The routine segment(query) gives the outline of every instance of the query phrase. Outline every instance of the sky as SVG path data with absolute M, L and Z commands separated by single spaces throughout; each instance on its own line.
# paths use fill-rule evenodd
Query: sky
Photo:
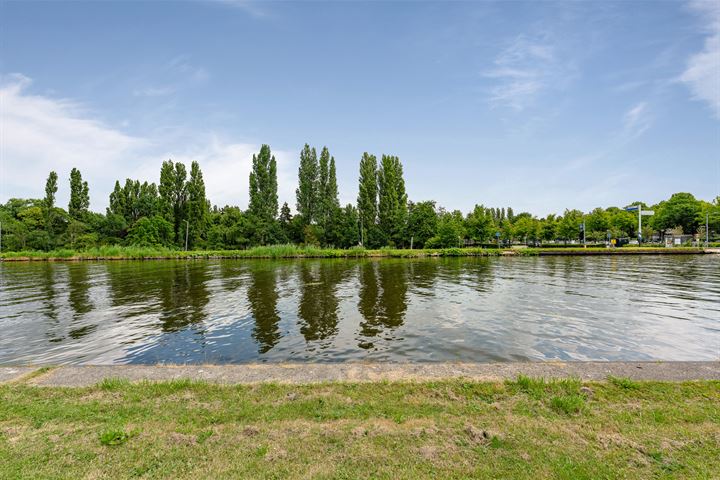
M 653 204 L 683 190 L 708 201 L 720 195 L 720 2 L 645 1 L 607 2 L 361 2 L 147 1 L 0 1 L 0 203 L 12 197 L 41 198 L 50 169 L 60 176 L 59 205 L 68 203 L 70 169 L 77 166 L 90 185 L 91 209 L 103 212 L 116 179 L 134 178 L 158 182 L 161 161 L 200 162 L 211 203 L 246 207 L 252 154 L 269 143 L 278 161 L 279 198 L 294 208 L 299 152 L 306 142 L 320 150 L 325 145 L 336 159 L 341 203 L 356 202 L 358 165 L 363 152 L 398 155 L 403 164 L 408 195 L 412 201 L 433 200 L 445 208 L 469 211 L 475 205 L 508 206 L 540 216 L 573 208 L 584 210 L 641 201 Z

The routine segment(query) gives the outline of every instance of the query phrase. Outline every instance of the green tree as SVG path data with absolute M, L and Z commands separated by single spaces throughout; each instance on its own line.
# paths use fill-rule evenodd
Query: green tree
M 378 182 L 377 161 L 376 157 L 365 152 L 360 160 L 359 189 L 357 203 L 357 208 L 361 226 L 362 236 L 361 241 L 363 245 L 372 247 L 377 246 L 376 241 L 376 225 L 378 213 Z
M 698 215 L 698 221 L 703 234 L 705 233 L 706 221 L 707 221 L 710 233 L 713 234 L 720 232 L 720 195 L 711 202 L 701 201 L 701 209 Z
M 559 221 L 556 228 L 556 233 L 559 238 L 566 241 L 579 239 L 581 234 L 580 230 L 580 226 L 582 222 L 583 214 L 580 210 L 572 210 L 566 209 L 563 216 Z
M 306 144 L 300 154 L 300 163 L 298 171 L 298 187 L 296 190 L 296 208 L 304 223 L 309 224 L 315 221 L 318 197 L 318 161 L 315 149 Z
M 162 246 L 170 246 L 173 242 L 174 228 L 173 224 L 160 215 L 157 215 L 150 218 L 146 217 L 142 217 L 129 228 L 127 242 L 132 245 L 153 247 Z
M 253 155 L 252 168 L 249 179 L 250 191 L 249 211 L 256 223 L 258 240 L 263 244 L 270 240 L 278 210 L 277 179 L 277 166 L 276 161 L 268 145 L 263 145 L 257 155 Z
M 106 214 L 111 216 L 111 214 L 116 215 L 125 216 L 125 204 L 126 202 L 124 189 L 121 187 L 120 182 L 116 180 L 113 191 L 110 193 L 109 200 L 109 206 L 107 207 Z
M 546 217 L 540 221 L 540 239 L 544 241 L 548 241 L 556 239 L 557 222 L 557 217 L 553 214 L 551 214 Z
M 482 205 L 475 205 L 474 210 L 466 217 L 466 225 L 468 237 L 474 241 L 482 243 L 490 240 L 493 236 L 496 230 L 491 209 L 487 209 Z
M 197 161 L 193 161 L 191 164 L 190 178 L 187 185 L 188 205 L 189 237 L 189 246 L 196 245 L 206 236 L 207 225 L 209 214 L 209 203 L 206 197 L 206 191 L 202 172 Z
M 160 175 L 160 183 L 158 188 L 159 198 L 159 210 L 166 220 L 173 224 L 174 240 L 179 244 L 184 244 L 186 225 L 184 223 L 187 217 L 187 184 L 186 180 L 187 174 L 184 164 L 178 162 L 174 164 L 171 159 L 162 163 Z
M 408 209 L 408 225 L 407 232 L 412 238 L 413 247 L 424 248 L 425 244 L 437 234 L 438 217 L 436 209 L 436 205 L 434 201 L 424 201 L 415 203 L 410 202 Z
M 536 219 L 529 215 L 520 214 L 520 215 L 514 217 L 515 221 L 513 224 L 513 231 L 515 238 L 524 242 L 525 243 L 538 241 L 541 236 L 541 223 Z
M 403 247 L 406 233 L 407 211 L 407 198 L 403 176 L 402 166 L 397 156 L 382 155 L 381 164 L 378 174 L 378 217 L 380 229 L 386 242 L 398 247 Z
M 51 240 L 54 238 L 54 230 L 53 225 L 54 221 L 55 199 L 58 188 L 57 182 L 59 177 L 55 171 L 51 171 L 47 179 L 45 189 L 44 210 L 45 208 L 45 227 Z
M 669 200 L 660 203 L 653 219 L 652 224 L 656 229 L 661 231 L 678 227 L 682 227 L 683 233 L 689 234 L 693 234 L 697 232 L 699 224 L 699 215 L 701 211 L 701 204 L 691 193 L 674 193 Z
M 351 204 L 347 204 L 340 212 L 337 224 L 337 235 L 336 246 L 340 248 L 349 248 L 358 245 L 359 241 L 359 221 L 358 210 Z
M 87 181 L 83 181 L 81 173 L 77 168 L 72 168 L 70 175 L 70 199 L 68 207 L 68 212 L 71 217 L 77 219 L 81 219 L 87 213 L 89 206 L 89 190 Z
M 51 171 L 47 179 L 45 189 L 45 206 L 50 212 L 55 206 L 55 199 L 58 188 L 57 182 L 59 177 L 55 171 Z
M 321 153 L 319 167 L 318 202 L 318 223 L 322 229 L 325 244 L 334 244 L 338 239 L 336 228 L 340 210 L 336 174 L 335 158 L 330 156 L 328 149 L 324 147 Z
M 465 236 L 463 213 L 457 210 L 451 212 L 447 212 L 441 209 L 438 225 L 437 234 L 426 242 L 426 248 L 440 248 L 461 247 Z

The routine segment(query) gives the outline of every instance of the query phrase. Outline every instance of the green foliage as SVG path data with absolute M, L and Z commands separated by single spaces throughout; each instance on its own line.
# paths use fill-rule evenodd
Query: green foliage
M 57 192 L 58 188 L 57 182 L 59 177 L 55 171 L 51 171 L 46 182 L 45 191 L 45 206 L 48 210 L 52 210 L 55 206 L 55 196 Z
M 467 215 L 466 224 L 466 229 L 468 237 L 472 240 L 478 242 L 485 242 L 492 239 L 495 232 L 495 222 L 493 218 L 493 213 L 482 205 L 476 205 L 471 213 Z
M 608 381 L 612 384 L 622 389 L 627 390 L 635 390 L 639 388 L 639 383 L 625 377 L 619 377 L 609 376 Z
M 465 239 L 464 220 L 461 212 L 457 210 L 449 213 L 444 211 L 440 212 L 437 234 L 428 240 L 426 244 L 427 248 L 441 248 L 458 247 L 462 246 L 463 238 Z
M 146 247 L 169 246 L 173 244 L 173 225 L 160 215 L 149 218 L 143 217 L 133 224 L 128 231 L 127 241 L 130 245 Z
M 682 228 L 683 233 L 690 234 L 696 233 L 699 225 L 699 218 L 702 211 L 700 202 L 690 193 L 674 193 L 669 200 L 660 203 L 652 220 L 652 224 L 656 229 L 661 230 L 670 229 L 678 227 Z
M 259 153 L 253 156 L 249 184 L 249 190 L 250 200 L 248 209 L 256 228 L 256 235 L 260 244 L 271 242 L 273 237 L 277 235 L 275 221 L 278 213 L 277 176 L 277 166 L 276 161 L 268 145 L 262 145 Z
M 129 439 L 129 435 L 125 432 L 121 430 L 109 430 L 104 432 L 99 435 L 99 440 L 102 445 L 109 446 L 118 446 L 124 443 Z
M 556 228 L 556 233 L 559 238 L 566 241 L 573 240 L 577 240 L 581 237 L 580 226 L 582 222 L 583 216 L 582 212 L 578 210 L 568 210 L 566 209 L 563 216 L 559 221 Z
M 174 164 L 170 159 L 162 164 L 160 175 L 160 183 L 158 187 L 159 199 L 159 214 L 173 225 L 173 239 L 179 244 L 184 243 L 186 226 L 184 222 L 187 217 L 187 198 L 186 167 L 180 162 Z
M 191 164 L 190 178 L 187 185 L 188 199 L 188 210 L 189 234 L 188 249 L 198 245 L 204 240 L 207 229 L 207 224 L 209 220 L 209 203 L 206 197 L 206 191 L 203 176 L 198 163 L 194 161 Z
M 386 244 L 401 247 L 405 244 L 405 239 L 407 216 L 407 196 L 405 190 L 402 165 L 397 156 L 382 155 L 381 164 L 378 174 L 378 215 L 379 227 Z
M 72 168 L 70 175 L 70 199 L 68 207 L 68 212 L 71 217 L 77 219 L 81 219 L 84 214 L 87 213 L 89 206 L 89 189 L 87 181 L 83 181 L 81 173 L 77 168 Z
M 298 187 L 296 190 L 296 206 L 298 213 L 302 218 L 304 223 L 308 224 L 312 222 L 316 219 L 316 215 L 318 198 L 318 162 L 315 148 L 311 149 L 309 145 L 305 144 L 300 156 L 300 163 L 298 171 Z
M 438 217 L 434 200 L 415 203 L 409 202 L 407 235 L 411 237 L 415 248 L 424 248 L 429 240 L 436 234 L 438 222 Z
M 362 157 L 360 163 L 359 188 L 357 203 L 357 208 L 359 216 L 361 232 L 361 244 L 365 246 L 379 246 L 379 242 L 377 242 L 376 226 L 378 213 L 378 180 L 377 161 L 376 157 L 365 152 Z
M 456 249 L 468 244 L 483 247 L 495 246 L 499 237 L 505 247 L 522 243 L 535 247 L 542 241 L 549 247 L 557 246 L 558 239 L 573 245 L 582 237 L 580 226 L 584 219 L 586 240 L 600 247 L 610 238 L 634 237 L 637 233 L 637 215 L 616 207 L 597 208 L 585 215 L 577 210 L 566 210 L 562 216 L 550 215 L 540 219 L 526 212 L 516 214 L 511 207 L 486 207 L 478 204 L 465 218 L 459 211 L 447 212 L 431 201 L 408 202 L 402 165 L 396 156 L 382 155 L 380 167 L 375 156 L 364 153 L 360 162 L 359 189 L 356 206 L 340 207 L 335 159 L 324 146 L 318 160 L 315 150 L 306 144 L 301 153 L 296 194 L 298 214 L 294 216 L 286 202 L 278 219 L 277 166 L 269 146 L 264 145 L 254 157 L 250 179 L 250 204 L 246 212 L 232 206 L 212 206 L 207 198 L 202 170 L 197 162 L 191 162 L 189 175 L 183 163 L 162 162 L 159 185 L 129 179 L 115 183 L 105 215 L 89 211 L 88 185 L 77 168 L 70 172 L 71 196 L 67 211 L 55 205 L 58 174 L 50 172 L 45 185 L 44 199 L 10 199 L 0 207 L 0 221 L 3 227 L 3 250 L 13 252 L 93 249 L 105 245 L 126 245 L 148 247 L 183 247 L 186 239 L 190 249 L 238 250 L 255 246 L 292 243 L 326 247 L 349 248 L 359 244 L 374 248 L 387 247 L 399 256 L 426 254 L 405 251 L 412 241 L 413 248 Z M 716 240 L 720 229 L 720 197 L 708 202 L 695 199 L 690 193 L 676 193 L 668 200 L 652 206 L 634 202 L 656 211 L 656 215 L 643 221 L 643 237 L 662 236 L 668 229 L 681 228 L 685 233 L 698 232 L 704 241 L 706 218 L 709 224 L 709 241 Z M 522 255 L 537 255 L 534 249 L 513 252 Z M 167 224 L 158 220 L 158 215 L 172 226 L 168 236 Z

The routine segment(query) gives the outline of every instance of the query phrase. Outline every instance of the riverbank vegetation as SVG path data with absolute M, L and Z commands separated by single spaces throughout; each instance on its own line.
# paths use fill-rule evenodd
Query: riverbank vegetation
M 245 211 L 236 206 L 213 206 L 207 196 L 200 164 L 192 162 L 188 171 L 183 163 L 168 160 L 161 165 L 159 184 L 130 179 L 116 182 L 104 214 L 90 211 L 89 186 L 78 169 L 70 171 L 70 199 L 67 210 L 55 204 L 59 178 L 57 172 L 49 172 L 43 199 L 10 199 L 0 207 L 3 252 L 60 252 L 122 247 L 173 251 L 177 250 L 234 251 L 269 245 L 293 244 L 306 248 L 346 249 L 360 245 L 368 249 L 444 249 L 470 246 L 479 247 L 519 244 L 537 245 L 544 242 L 575 243 L 584 238 L 589 243 L 603 242 L 611 238 L 638 237 L 638 214 L 618 207 L 597 208 L 588 213 L 569 208 L 561 214 L 538 218 L 527 212 L 517 213 L 511 208 L 486 207 L 478 203 L 469 213 L 445 210 L 432 200 L 414 201 L 407 197 L 401 159 L 391 155 L 376 156 L 366 153 L 360 159 L 357 203 L 342 207 L 339 202 L 335 160 L 324 147 L 319 155 L 307 144 L 301 151 L 294 214 L 288 204 L 278 205 L 277 165 L 269 146 L 264 145 L 253 158 L 249 182 L 249 205 Z M 707 220 L 711 234 L 720 232 L 720 196 L 709 202 L 699 200 L 689 193 L 677 193 L 654 206 L 635 201 L 632 205 L 656 211 L 643 222 L 642 238 L 662 237 L 669 231 L 703 235 Z
M 334 258 L 377 258 L 468 257 L 487 257 L 512 255 L 525 256 L 570 255 L 614 255 L 637 254 L 680 254 L 703 253 L 703 249 L 692 247 L 678 247 L 669 249 L 653 247 L 628 247 L 609 249 L 604 247 L 584 248 L 528 248 L 508 249 L 468 247 L 464 248 L 418 249 L 395 249 L 391 248 L 367 249 L 356 247 L 345 249 L 334 249 L 311 246 L 300 246 L 290 244 L 255 247 L 241 250 L 194 250 L 186 251 L 162 247 L 110 246 L 94 247 L 82 250 L 62 249 L 47 251 L 31 251 L 7 252 L 0 254 L 0 260 L 108 260 L 119 259 L 140 260 L 163 259 L 210 259 L 214 258 L 233 259 Z
M 715 478 L 720 470 L 720 381 L 678 382 L 639 382 L 612 377 L 608 382 L 582 383 L 578 380 L 545 381 L 522 377 L 505 383 L 480 383 L 459 380 L 411 383 L 391 383 L 223 386 L 181 380 L 154 384 L 108 380 L 89 388 L 34 387 L 22 382 L 0 386 L 0 477 L 5 478 L 485 478 L 571 479 L 622 478 Z

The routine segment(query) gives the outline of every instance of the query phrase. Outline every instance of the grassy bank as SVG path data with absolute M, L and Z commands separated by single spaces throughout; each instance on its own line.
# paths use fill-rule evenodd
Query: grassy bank
M 229 258 L 351 258 L 374 257 L 412 258 L 423 257 L 443 257 L 521 255 L 527 256 L 550 255 L 595 255 L 618 254 L 662 254 L 701 253 L 702 249 L 686 247 L 677 248 L 625 247 L 616 249 L 596 248 L 554 248 L 550 249 L 534 248 L 504 249 L 469 248 L 423 249 L 379 249 L 375 250 L 359 248 L 343 249 L 327 249 L 316 247 L 304 247 L 292 245 L 273 245 L 240 250 L 221 250 L 183 251 L 165 248 L 116 246 L 105 246 L 79 251 L 64 249 L 45 252 L 39 251 L 8 252 L 0 254 L 1 260 L 93 260 L 136 259 Z
M 720 382 L 642 383 L 621 379 L 583 385 L 575 380 L 547 382 L 522 377 L 506 384 L 462 382 L 289 385 L 221 386 L 183 381 L 155 384 L 133 384 L 111 380 L 90 388 L 47 388 L 16 384 L 0 386 L 0 478 L 480 478 L 718 478 L 720 471 Z

